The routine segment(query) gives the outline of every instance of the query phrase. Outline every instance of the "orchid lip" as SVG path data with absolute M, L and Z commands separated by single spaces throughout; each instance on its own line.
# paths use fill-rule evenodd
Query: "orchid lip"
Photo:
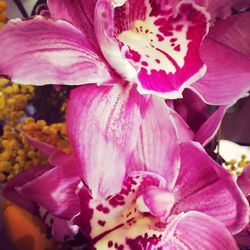
M 162 219 L 162 221 L 166 221 L 167 217 L 170 215 L 172 207 L 173 207 L 175 203 L 175 199 L 173 194 L 170 192 L 166 190 L 160 188 L 154 187 L 148 187 L 142 195 L 138 197 L 136 203 L 140 212 L 148 212 L 152 214 L 154 216 Z
M 171 5 L 166 5 L 164 9 L 156 4 L 155 5 L 146 1 L 144 7 L 146 12 L 126 23 L 121 25 L 117 24 L 117 34 L 115 38 L 119 45 L 121 52 L 123 58 L 133 66 L 137 74 L 135 81 L 138 86 L 137 88 L 140 94 L 152 94 L 164 98 L 174 99 L 182 97 L 182 93 L 184 89 L 198 80 L 203 77 L 206 72 L 206 66 L 200 61 L 198 50 L 201 43 L 208 30 L 208 22 L 210 18 L 205 9 L 189 1 L 181 1 L 176 7 L 176 13 L 174 13 Z M 131 7 L 127 1 L 125 5 L 114 9 L 118 16 Z M 125 79 L 131 80 L 131 75 L 125 75 Z M 199 35 L 193 37 L 194 32 Z M 197 51 L 197 53 L 191 53 L 191 51 Z M 124 69 L 122 74 L 124 78 Z M 116 65 L 113 65 L 116 70 Z M 192 64 L 188 61 L 192 61 Z

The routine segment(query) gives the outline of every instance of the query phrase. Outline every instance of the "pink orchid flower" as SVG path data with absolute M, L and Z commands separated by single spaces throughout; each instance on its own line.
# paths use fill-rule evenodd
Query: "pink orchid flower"
M 106 249 L 118 247 L 126 249 L 145 249 L 156 246 L 164 245 L 165 249 L 171 249 L 172 245 L 181 249 L 181 242 L 187 242 L 191 249 L 224 249 L 220 243 L 210 242 L 213 225 L 201 216 L 211 216 L 224 223 L 232 233 L 238 233 L 248 221 L 248 212 L 247 203 L 234 182 L 233 177 L 207 156 L 205 152 L 198 146 L 190 142 L 183 143 L 180 148 L 176 142 L 178 129 L 174 130 L 175 126 L 170 126 L 167 108 L 164 102 L 152 97 L 149 101 L 140 108 L 142 118 L 135 150 L 131 153 L 126 142 L 132 140 L 134 131 L 138 130 L 137 125 L 128 130 L 119 130 L 128 126 L 116 126 L 118 121 L 124 121 L 117 118 L 115 114 L 132 113 L 131 103 L 124 101 L 122 107 L 117 99 L 110 101 L 116 96 L 123 99 L 118 87 L 109 90 L 92 86 L 75 89 L 72 93 L 67 112 L 68 130 L 74 152 L 79 163 L 85 170 L 83 174 L 86 185 L 82 187 L 78 195 L 81 203 L 81 212 L 72 219 L 73 224 L 75 223 L 91 238 L 97 249 Z M 206 241 L 202 233 L 202 241 L 188 236 L 188 231 L 193 235 L 192 228 L 200 228 L 199 219 L 201 224 L 210 224 L 204 232 L 210 239 Z M 168 159 L 175 158 L 179 154 L 176 150 L 180 150 L 180 165 L 175 165 Z M 101 112 L 107 114 L 104 119 L 94 114 Z M 238 198 L 234 202 L 228 196 L 237 194 Z M 223 216 L 231 214 L 236 219 L 227 219 Z M 95 159 L 89 157 L 92 151 L 97 153 Z M 135 90 L 133 96 L 142 99 Z M 112 145 L 112 153 L 110 153 L 107 143 Z M 239 199 L 242 206 L 243 211 L 239 211 Z M 117 149 L 121 158 L 117 161 Z M 240 219 L 239 214 L 244 214 L 244 219 Z M 175 151 L 168 151 L 175 145 Z M 114 192 L 114 188 L 118 186 L 118 192 Z M 191 219 L 187 223 L 185 215 Z M 132 93 L 127 94 L 131 99 Z M 120 106 L 122 112 L 117 111 Z M 119 92 L 115 95 L 115 89 Z M 169 142 L 173 144 L 169 148 Z M 123 156 L 127 151 L 127 157 Z M 226 208 L 230 210 L 222 212 Z M 140 102 L 136 103 L 140 107 Z M 151 101 L 155 105 L 150 105 Z M 120 165 L 125 162 L 125 166 Z M 182 235 L 179 240 L 178 235 Z M 111 105 L 115 102 L 116 106 Z M 124 175 L 124 166 L 126 170 Z
M 137 84 L 139 92 L 145 94 L 151 93 L 169 99 L 181 97 L 183 89 L 188 87 L 199 94 L 204 101 L 213 104 L 223 105 L 234 102 L 245 94 L 249 87 L 249 58 L 224 45 L 212 36 L 202 41 L 208 31 L 209 25 L 209 15 L 204 8 L 192 1 L 182 0 L 183 1 L 131 0 L 118 1 L 112 0 L 75 0 L 70 2 L 65 0 L 50 0 L 48 4 L 52 19 L 38 16 L 27 21 L 13 20 L 0 32 L 1 37 L 0 46 L 1 51 L 0 66 L 0 74 L 7 76 L 17 83 L 31 83 L 39 85 L 48 84 L 58 84 L 79 85 L 88 83 L 107 84 L 113 84 L 125 81 Z M 233 35 L 237 32 L 241 35 L 226 40 L 238 40 L 234 43 L 241 47 L 243 43 L 248 41 L 249 37 L 246 24 L 235 27 Z M 218 16 L 221 6 L 232 6 L 231 1 L 216 1 L 215 5 L 202 1 L 197 1 L 197 3 L 205 6 L 212 15 Z M 235 19 L 242 19 L 241 14 Z M 206 64 L 208 69 L 206 74 Z
M 73 155 L 67 156 L 48 148 L 44 145 L 37 145 L 46 153 L 52 152 L 50 162 L 54 167 L 41 173 L 39 169 L 32 174 L 22 180 L 22 176 L 25 172 L 11 181 L 5 191 L 6 196 L 14 200 L 19 199 L 19 204 L 24 206 L 32 202 L 49 211 L 44 213 L 40 210 L 40 214 L 45 218 L 45 222 L 59 239 L 76 234 L 78 228 L 88 237 L 91 244 L 97 249 L 155 249 L 159 248 L 166 249 L 237 249 L 236 244 L 231 234 L 237 233 L 243 229 L 248 222 L 248 207 L 246 201 L 236 185 L 231 175 L 214 162 L 199 145 L 191 142 L 182 143 L 179 147 L 176 127 L 170 121 L 170 112 L 164 101 L 152 96 L 147 99 L 139 94 L 133 86 L 98 87 L 94 85 L 80 87 L 72 91 L 67 110 L 67 123 L 69 136 L 73 151 Z

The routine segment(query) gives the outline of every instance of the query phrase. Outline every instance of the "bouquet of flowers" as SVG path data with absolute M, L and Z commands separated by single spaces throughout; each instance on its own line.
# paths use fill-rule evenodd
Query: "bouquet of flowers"
M 249 219 L 250 170 L 249 149 L 223 140 L 222 120 L 227 113 L 237 108 L 250 89 L 250 0 L 61 0 L 50 0 L 35 7 L 32 18 L 18 19 L 3 20 L 4 26 L 0 31 L 0 123 L 1 127 L 0 148 L 0 175 L 2 199 L 2 210 L 1 221 L 5 235 L 0 240 L 4 249 L 11 249 L 10 244 L 20 250 L 43 249 L 151 250 L 217 250 L 250 249 Z M 0 1 L 0 8 L 6 9 L 5 1 Z

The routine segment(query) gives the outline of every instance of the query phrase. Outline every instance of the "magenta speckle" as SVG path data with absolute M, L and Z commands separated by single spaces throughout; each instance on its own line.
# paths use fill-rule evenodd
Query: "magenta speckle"
M 166 23 L 166 19 L 164 18 L 161 18 L 157 19 L 154 23 L 154 25 L 159 26 L 161 26 L 165 24 Z
M 159 34 L 155 35 L 157 36 L 159 42 L 162 42 L 164 39 L 165 38 L 161 35 Z
M 105 207 L 101 204 L 99 204 L 96 208 L 97 210 L 104 213 L 104 214 L 108 214 L 110 212 L 109 209 L 110 208 Z
M 108 243 L 108 247 L 111 248 L 113 245 L 113 241 L 110 240 Z
M 177 38 L 171 38 L 170 41 L 171 43 L 175 43 L 177 40 Z
M 146 61 L 142 61 L 141 64 L 144 66 L 148 66 L 148 63 Z
M 175 28 L 175 30 L 180 32 L 183 28 L 183 25 L 177 25 Z
M 99 221 L 98 219 L 98 224 L 103 227 L 104 225 L 105 227 L 106 221 L 100 220 Z
M 128 50 L 130 51 L 126 51 L 125 56 L 127 59 L 130 59 L 134 61 L 135 62 L 139 62 L 141 58 L 141 56 L 138 52 L 131 49 Z
M 131 250 L 132 249 L 136 249 L 140 250 L 145 249 L 150 249 L 157 245 L 160 241 L 161 240 L 161 236 L 157 237 L 156 235 L 150 236 L 149 237 L 147 233 L 146 234 L 139 236 L 134 239 L 127 239 L 126 243 L 127 243 Z
M 180 50 L 180 44 L 175 47 L 174 46 L 174 50 L 179 52 Z
M 155 59 L 155 62 L 159 64 L 160 64 L 160 60 L 159 59 Z

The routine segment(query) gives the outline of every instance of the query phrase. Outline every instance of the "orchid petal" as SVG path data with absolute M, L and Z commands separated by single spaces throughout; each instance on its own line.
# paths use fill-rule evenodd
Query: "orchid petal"
M 173 236 L 168 238 L 162 248 L 164 250 L 169 250 L 167 249 L 176 250 L 191 250 L 195 249 L 204 250 L 216 250 L 221 249 L 234 250 L 238 249 L 237 245 L 233 237 L 223 223 L 205 214 L 193 211 L 185 214 L 178 215 L 180 218 L 175 228 Z
M 177 177 L 180 164 L 179 151 L 179 143 L 177 139 L 176 130 L 179 130 L 174 125 L 170 115 L 170 111 L 164 101 L 156 97 L 152 97 L 149 102 L 147 111 L 141 125 L 140 129 L 140 133 L 135 151 L 134 150 L 133 160 L 131 164 L 129 164 L 132 170 L 140 170 L 151 171 L 159 174 L 164 177 L 167 181 L 168 187 L 172 188 L 175 182 Z
M 69 137 L 71 141 L 72 149 L 76 156 L 81 166 L 82 175 L 87 185 L 91 190 L 94 197 L 98 196 L 103 197 L 119 192 L 122 184 L 127 164 L 136 145 L 138 135 L 142 119 L 142 114 L 146 108 L 145 104 L 146 99 L 137 93 L 135 87 L 128 85 L 124 87 L 117 85 L 112 88 L 108 87 L 98 87 L 93 85 L 80 87 L 72 91 L 67 111 L 67 120 Z
M 170 113 L 173 120 L 173 123 L 176 129 L 177 136 L 178 140 L 179 143 L 187 141 L 193 140 L 194 137 L 194 133 L 188 125 L 180 115 L 172 109 L 170 109 Z
M 123 18 L 118 15 L 129 10 L 128 17 L 132 16 L 133 23 L 128 26 L 129 22 L 120 28 L 118 23 L 116 26 L 117 38 L 121 45 L 121 50 L 124 56 L 136 69 L 137 75 L 136 83 L 138 84 L 138 91 L 142 94 L 155 94 L 161 97 L 172 99 L 181 97 L 183 89 L 199 79 L 204 75 L 206 68 L 200 59 L 199 54 L 199 49 L 202 39 L 206 35 L 208 26 L 208 16 L 204 9 L 191 2 L 182 1 L 177 7 L 177 13 L 174 13 L 170 4 L 162 3 L 162 4 L 152 1 L 141 5 L 141 10 L 142 14 L 135 21 L 133 15 L 133 5 L 128 0 L 125 5 L 116 10 L 119 20 Z
M 250 245 L 250 224 L 248 224 L 246 228 L 238 234 L 234 236 L 237 242 L 240 249 L 247 249 Z
M 231 12 L 232 4 L 233 0 L 195 0 L 196 3 L 204 7 L 209 13 L 211 17 L 212 26 L 216 20 L 216 18 L 224 19 L 231 15 L 232 11 Z
M 53 84 L 57 84 L 76 85 L 90 83 L 99 83 L 112 80 L 108 67 L 99 56 L 94 53 L 88 43 L 84 35 L 76 28 L 69 23 L 61 20 L 56 21 L 38 16 L 27 21 L 15 20 L 8 23 L 0 32 L 1 39 L 0 42 L 1 53 L 0 62 L 0 75 L 4 75 L 11 78 L 15 82 L 24 84 L 31 83 L 36 85 Z
M 23 131 L 22 133 L 29 144 L 30 144 L 39 151 L 48 156 L 48 160 L 50 164 L 54 166 L 60 164 L 66 160 L 68 159 L 68 155 L 62 151 L 61 151 L 57 149 L 52 145 L 41 141 L 37 139 L 33 138 L 27 134 Z
M 230 48 L 210 39 L 205 39 L 201 48 L 201 57 L 208 67 L 208 70 L 205 76 L 200 80 L 193 84 L 190 88 L 198 94 L 206 103 L 216 105 L 231 105 L 235 102 L 240 98 L 246 96 L 247 91 L 250 89 L 250 73 L 249 69 L 250 63 L 250 59 Z
M 242 174 L 238 177 L 237 182 L 238 185 L 246 197 L 249 199 L 250 193 L 250 165 L 249 165 L 244 168 L 246 169 L 244 169 Z
M 183 93 L 183 98 L 172 101 L 174 105 L 173 108 L 186 122 L 194 132 L 197 132 L 203 123 L 207 120 L 210 115 L 209 109 L 208 105 L 203 102 L 194 92 L 188 89 L 186 89 Z
M 44 154 L 49 156 L 57 152 L 59 150 L 57 149 L 53 146 L 47 143 L 45 143 L 41 141 L 34 138 L 33 138 L 23 131 L 22 133 L 25 137 L 25 138 L 29 144 L 30 144 L 35 148 L 37 149 Z
M 110 0 L 98 0 L 96 5 L 95 12 L 95 30 L 97 39 L 100 47 L 104 56 L 111 66 L 122 76 L 128 80 L 132 80 L 136 75 L 136 71 L 128 61 L 123 58 L 120 49 L 119 44 L 115 37 L 114 30 L 114 7 Z
M 32 167 L 23 172 L 16 175 L 10 180 L 7 183 L 4 187 L 3 191 L 3 195 L 8 199 L 20 206 L 30 211 L 31 213 L 34 209 L 34 205 L 32 201 L 28 198 L 24 196 L 23 196 L 17 191 L 16 187 L 18 187 L 22 186 L 26 183 L 27 183 L 49 171 L 52 167 L 53 166 L 47 165 L 42 165 L 44 166 L 40 166 Z
M 176 202 L 171 213 L 178 214 L 182 211 L 187 212 L 191 210 L 199 211 L 207 214 L 223 222 L 229 229 L 232 233 L 236 233 L 242 230 L 248 222 L 248 218 L 249 214 L 247 201 L 246 200 L 235 183 L 232 175 L 211 159 L 199 144 L 191 142 L 181 144 L 181 166 L 178 178 L 175 186 L 173 192 L 175 195 L 175 200 Z
M 108 249 L 108 246 L 112 245 L 123 245 L 125 249 L 138 249 L 131 247 L 132 241 L 137 246 L 141 245 L 143 238 L 146 245 L 155 244 L 159 242 L 162 232 L 156 225 L 157 219 L 148 217 L 139 212 L 135 202 L 138 197 L 149 187 L 153 186 L 155 187 L 164 188 L 166 184 L 165 180 L 160 176 L 156 174 L 147 172 L 134 172 L 124 180 L 123 187 L 119 193 L 104 200 L 92 200 L 89 193 L 83 186 L 79 193 L 79 198 L 81 202 L 81 213 L 73 218 L 74 223 L 80 226 L 84 233 L 88 235 L 97 249 Z M 148 237 L 144 236 L 148 232 Z
M 80 30 L 81 30 L 91 44 L 94 45 L 93 50 L 100 52 L 97 41 L 95 36 L 94 25 L 94 14 L 95 10 L 96 0 L 71 0 L 70 3 L 66 0 L 48 0 L 48 6 L 52 17 L 58 19 L 65 20 L 71 23 Z
M 155 187 L 148 187 L 143 193 L 137 200 L 138 203 L 142 203 L 142 207 L 141 210 L 139 205 L 140 212 L 150 212 L 153 216 L 158 217 L 164 218 L 166 219 L 170 213 L 171 210 L 175 202 L 174 197 L 174 195 L 170 192 L 166 191 L 166 189 L 162 189 Z
M 225 20 L 217 21 L 215 26 L 210 30 L 208 37 L 217 41 L 232 48 L 245 55 L 250 57 L 250 34 L 249 30 L 250 24 L 250 15 L 249 11 L 244 13 L 238 14 L 237 15 L 233 15 Z
M 247 9 L 250 5 L 250 0 L 195 0 L 196 3 L 204 7 L 209 13 L 211 17 L 211 25 L 214 25 L 215 21 L 217 26 L 218 19 L 225 19 L 230 18 L 230 17 L 233 13 L 233 9 L 238 11 L 242 11 Z
M 22 186 L 18 187 L 18 191 L 21 195 L 42 206 L 55 215 L 64 218 L 70 219 L 74 215 L 80 210 L 78 198 L 76 192 L 77 187 L 80 182 L 79 175 L 77 171 L 76 163 L 72 157 L 73 156 L 68 156 L 61 164 L 55 167 L 36 178 L 26 183 Z
M 70 239 L 74 237 L 77 233 L 79 228 L 75 225 L 71 225 L 70 221 L 62 219 L 56 217 L 53 224 L 52 231 L 53 238 L 58 241 L 65 241 L 65 239 Z
M 227 106 L 221 106 L 204 122 L 196 134 L 194 140 L 199 142 L 201 145 L 206 146 L 214 137 L 221 123 L 227 108 L 229 107 Z
M 73 239 L 74 235 L 76 235 L 79 229 L 76 225 L 72 225 L 70 221 L 68 220 L 62 219 L 57 217 L 49 211 L 43 207 L 38 205 L 36 210 L 36 214 L 34 215 L 38 216 L 46 227 L 47 238 L 52 238 L 60 242 L 64 242 L 67 240 Z
M 250 0 L 236 0 L 234 1 L 233 2 L 233 8 L 237 10 L 238 11 L 242 11 L 247 10 L 250 6 Z

